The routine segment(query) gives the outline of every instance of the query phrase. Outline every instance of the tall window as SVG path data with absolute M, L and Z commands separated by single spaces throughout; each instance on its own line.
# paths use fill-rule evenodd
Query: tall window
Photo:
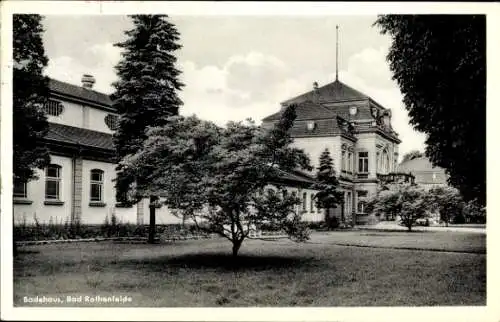
M 15 179 L 14 182 L 13 193 L 13 197 L 18 198 L 27 198 L 27 183 L 18 179 Z
M 376 160 L 377 172 L 380 172 L 382 168 L 381 165 L 380 153 L 378 151 L 376 154 Z
M 359 161 L 358 168 L 358 172 L 361 173 L 368 173 L 368 152 L 359 152 L 358 155 Z
M 357 211 L 358 213 L 362 213 L 362 214 L 366 213 L 366 202 L 364 201 L 360 201 L 358 202 Z
M 384 169 L 385 173 L 389 173 L 390 171 L 390 166 L 389 153 L 388 155 L 387 151 L 384 151 L 383 157 L 384 159 L 385 165 Z
M 302 210 L 305 211 L 307 210 L 307 193 L 304 192 L 302 198 Z
M 347 171 L 350 172 L 354 171 L 353 170 L 353 154 L 352 152 L 348 152 L 348 167 Z
M 61 170 L 61 166 L 53 164 L 50 164 L 46 169 L 45 195 L 45 199 L 58 200 L 60 199 L 60 192 Z
M 310 212 L 312 213 L 316 212 L 314 210 L 314 194 L 311 194 L 310 203 Z
M 347 167 L 346 166 L 346 151 L 342 151 L 341 158 L 341 169 L 342 171 L 346 171 Z
M 90 201 L 93 202 L 101 202 L 103 199 L 103 171 L 98 169 L 92 169 L 91 172 L 90 189 L 91 187 L 90 194 Z

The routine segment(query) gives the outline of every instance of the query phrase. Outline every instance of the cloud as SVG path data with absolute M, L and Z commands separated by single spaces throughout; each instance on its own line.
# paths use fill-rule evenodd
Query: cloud
M 81 54 L 82 59 L 77 59 L 67 56 L 62 56 L 51 58 L 45 72 L 46 75 L 55 79 L 77 85 L 81 85 L 81 78 L 83 74 L 91 74 L 96 78 L 96 82 L 94 86 L 95 90 L 110 94 L 113 90 L 111 85 L 117 78 L 113 68 L 118 62 L 120 58 L 120 49 L 114 46 L 110 43 L 96 44 L 85 49 Z
M 348 70 L 349 74 L 356 76 L 364 80 L 368 85 L 379 87 L 386 87 L 388 88 L 393 87 L 392 75 L 388 67 L 388 63 L 386 62 L 386 58 L 388 51 L 388 47 L 380 47 L 377 49 L 370 47 L 368 47 L 350 57 L 348 61 Z
M 251 52 L 245 55 L 235 55 L 230 57 L 221 68 L 214 66 L 207 66 L 199 67 L 192 61 L 181 62 L 180 68 L 183 72 L 181 78 L 186 85 L 180 95 L 184 103 L 181 113 L 187 115 L 195 113 L 200 117 L 208 119 L 222 125 L 231 120 L 243 120 L 251 118 L 257 121 L 279 109 L 279 96 L 283 91 L 283 85 L 288 83 L 287 79 L 288 69 L 284 62 L 275 57 L 258 52 Z
M 220 67 L 211 65 L 199 67 L 194 61 L 182 61 L 178 65 L 182 72 L 181 79 L 186 85 L 179 94 L 184 103 L 180 114 L 187 115 L 196 114 L 201 118 L 209 120 L 223 126 L 230 120 L 240 121 L 251 118 L 260 123 L 262 118 L 280 110 L 280 102 L 310 90 L 315 80 L 321 85 L 334 81 L 334 73 L 318 70 L 304 70 L 299 73 L 295 72 L 282 60 L 274 56 L 254 51 L 242 55 L 232 55 Z M 400 155 L 414 149 L 423 150 L 425 135 L 414 131 L 409 122 L 408 114 L 402 103 L 402 96 L 396 83 L 390 79 L 391 74 L 385 59 L 387 49 L 383 47 L 377 48 L 368 47 L 351 56 L 347 64 L 347 68 L 339 71 L 340 80 L 350 86 L 368 95 L 393 112 L 392 123 L 394 128 L 400 135 L 402 142 L 399 147 Z M 85 73 L 94 75 L 96 79 L 95 89 L 107 93 L 112 93 L 111 83 L 117 79 L 113 68 L 120 60 L 120 50 L 109 43 L 102 43 L 86 48 L 82 54 L 83 59 L 78 61 L 68 56 L 61 56 L 50 60 L 46 74 L 54 78 L 77 85 L 81 85 L 81 76 Z

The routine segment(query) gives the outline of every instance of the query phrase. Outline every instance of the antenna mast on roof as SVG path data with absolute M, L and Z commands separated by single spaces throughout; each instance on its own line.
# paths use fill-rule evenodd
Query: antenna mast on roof
M 336 71 L 335 69 L 336 73 L 336 81 L 338 81 L 338 33 L 339 27 L 340 26 L 336 25 Z

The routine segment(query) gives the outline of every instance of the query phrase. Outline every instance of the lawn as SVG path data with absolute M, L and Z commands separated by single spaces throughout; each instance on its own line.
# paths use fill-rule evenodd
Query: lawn
M 443 232 L 391 233 L 351 231 L 353 232 L 314 233 L 310 242 L 300 245 L 285 239 L 274 241 L 248 240 L 243 244 L 239 258 L 235 263 L 230 255 L 230 244 L 223 239 L 180 241 L 175 243 L 155 245 L 111 243 L 107 242 L 41 245 L 21 248 L 21 253 L 14 263 L 14 305 L 24 305 L 23 296 L 56 296 L 64 299 L 69 295 L 129 296 L 133 300 L 125 306 L 171 307 L 180 306 L 360 306 L 486 305 L 486 276 L 485 235 Z M 453 252 L 423 250 L 395 249 L 390 247 L 413 245 L 418 248 L 440 250 L 449 249 Z M 117 306 L 121 304 L 101 304 Z M 345 245 L 371 246 L 358 247 Z

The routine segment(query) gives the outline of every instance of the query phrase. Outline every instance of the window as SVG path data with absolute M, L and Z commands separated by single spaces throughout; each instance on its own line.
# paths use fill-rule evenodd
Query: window
M 354 171 L 353 170 L 353 163 L 352 165 L 353 158 L 353 154 L 352 152 L 348 152 L 348 167 L 347 171 L 350 172 Z
M 380 162 L 381 163 L 380 167 L 380 171 L 383 173 L 389 173 L 390 165 L 388 152 L 385 149 L 382 153 L 382 156 Z
M 92 171 L 91 169 L 90 188 L 90 201 L 93 202 L 101 202 L 103 199 L 103 171 L 98 169 L 93 169 Z
M 107 114 L 104 120 L 106 125 L 107 125 L 110 130 L 116 130 L 118 126 L 118 117 L 115 115 L 111 114 Z
M 376 154 L 376 158 L 377 172 L 380 172 L 381 168 L 382 168 L 381 165 L 380 153 L 378 151 Z
M 361 190 L 357 191 L 358 198 L 363 197 L 367 197 L 368 193 L 368 191 L 364 190 Z
M 341 169 L 342 171 L 346 171 L 346 152 L 344 151 L 342 151 L 342 155 L 341 159 L 342 157 L 341 161 L 342 161 L 341 165 Z
M 45 199 L 56 200 L 60 200 L 60 188 L 61 172 L 61 168 L 59 165 L 51 164 L 46 168 L 45 196 Z
M 59 101 L 54 100 L 50 99 L 46 104 L 44 107 L 44 110 L 46 114 L 53 116 L 58 116 L 63 112 L 64 108 L 63 104 Z
M 385 169 L 386 173 L 389 173 L 390 171 L 390 166 L 389 153 L 388 155 L 387 151 L 385 151 L 385 159 L 386 165 Z
M 312 213 L 316 212 L 314 210 L 314 196 L 315 195 L 311 194 L 310 203 L 310 212 Z
M 361 173 L 368 173 L 368 152 L 359 152 L 358 155 L 359 161 L 358 168 L 358 172 Z
M 359 201 L 357 207 L 357 211 L 358 213 L 362 213 L 362 214 L 366 213 L 366 202 L 364 201 Z
M 305 211 L 307 210 L 307 193 L 304 192 L 302 198 L 302 210 Z
M 18 198 L 27 198 L 27 183 L 18 179 L 15 179 L 14 182 L 13 193 L 13 197 Z

